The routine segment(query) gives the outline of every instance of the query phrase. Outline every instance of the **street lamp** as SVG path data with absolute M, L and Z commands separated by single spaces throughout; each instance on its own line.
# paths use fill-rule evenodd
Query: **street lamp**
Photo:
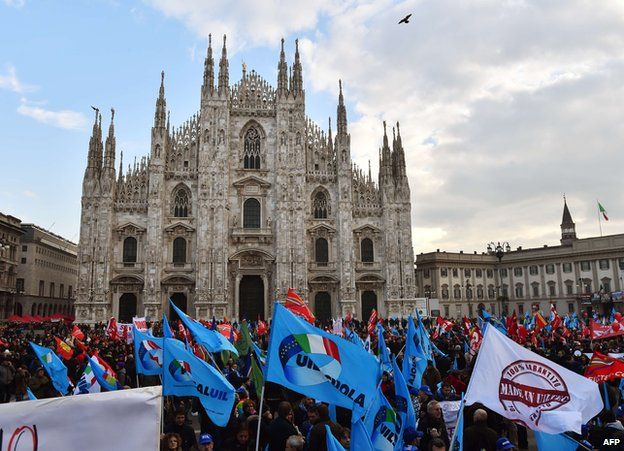
M 425 290 L 426 308 L 426 312 L 427 316 L 431 316 L 430 312 L 429 303 L 430 298 L 436 293 L 435 290 L 431 290 L 430 288 L 426 290 Z
M 511 252 L 511 247 L 509 243 L 505 241 L 503 242 L 498 241 L 497 243 L 491 242 L 487 244 L 487 250 L 488 254 L 496 256 L 498 260 L 498 266 L 500 267 L 502 259 L 506 253 Z M 497 292 L 497 297 L 500 302 L 500 314 L 506 314 L 506 301 L 509 299 L 504 299 L 504 296 L 498 296 Z M 496 268 L 500 278 L 500 273 L 499 268 Z M 502 280 L 500 286 L 503 286 Z

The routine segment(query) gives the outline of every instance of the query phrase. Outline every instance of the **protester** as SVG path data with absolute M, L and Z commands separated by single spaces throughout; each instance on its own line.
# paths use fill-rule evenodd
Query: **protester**
M 207 433 L 204 433 L 199 435 L 198 442 L 198 447 L 199 451 L 213 451 L 214 447 L 214 441 L 211 435 Z
M 473 425 L 468 427 L 464 431 L 463 442 L 465 451 L 496 451 L 498 435 L 496 431 L 488 427 L 488 413 L 483 409 L 476 409 L 473 414 Z
M 189 425 L 187 423 L 187 413 L 183 410 L 177 410 L 175 413 L 174 422 L 166 426 L 165 425 L 164 433 L 176 433 L 181 439 L 181 451 L 189 451 L 196 447 L 196 441 L 194 429 Z
M 282 451 L 285 447 L 286 442 L 289 437 L 295 435 L 299 435 L 296 426 L 293 425 L 294 415 L 291 405 L 287 401 L 283 401 L 279 405 L 276 418 L 274 419 L 269 427 L 269 451 Z
M 182 439 L 179 434 L 175 433 L 167 433 L 162 437 L 161 442 L 161 451 L 184 451 L 182 444 Z
M 435 439 L 441 439 L 447 448 L 450 446 L 450 440 L 443 416 L 442 409 L 438 401 L 433 400 L 428 402 L 425 417 L 421 419 L 418 425 L 418 429 L 423 433 L 423 437 L 421 440 L 421 445 L 425 447 L 429 446 L 429 442 Z

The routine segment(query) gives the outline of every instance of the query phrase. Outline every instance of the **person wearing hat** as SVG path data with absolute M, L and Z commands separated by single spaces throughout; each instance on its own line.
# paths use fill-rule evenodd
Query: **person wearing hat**
M 504 437 L 500 437 L 496 442 L 496 451 L 511 450 L 515 448 L 513 444 L 506 438 Z
M 212 451 L 214 448 L 214 442 L 213 438 L 210 434 L 206 433 L 201 433 L 198 439 L 199 449 L 198 447 L 199 451 Z
M 419 431 L 412 427 L 407 427 L 404 431 L 403 435 L 404 445 L 404 451 L 418 451 L 419 447 L 420 441 L 424 434 L 422 431 Z

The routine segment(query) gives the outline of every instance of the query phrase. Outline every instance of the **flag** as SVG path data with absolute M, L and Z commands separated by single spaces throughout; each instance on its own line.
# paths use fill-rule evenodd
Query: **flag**
M 370 335 L 367 335 L 367 337 L 365 341 L 363 342 L 363 346 L 364 350 L 370 353 L 371 353 L 371 342 Z
M 33 400 L 37 400 L 37 398 L 33 393 L 29 387 L 26 388 L 27 392 L 28 399 L 32 401 Z
M 470 348 L 473 355 L 479 350 L 482 342 L 483 336 L 481 331 L 479 327 L 475 325 L 472 330 L 470 336 Z
M 534 317 L 535 319 L 535 332 L 539 333 L 548 323 L 547 322 L 539 312 L 537 312 Z
M 196 320 L 191 318 L 183 312 L 170 300 L 170 305 L 178 315 L 181 321 L 189 330 L 197 342 L 203 345 L 209 352 L 230 351 L 238 356 L 238 352 L 234 346 L 223 335 L 216 331 L 208 329 Z
M 101 388 L 103 388 L 109 391 L 114 391 L 122 388 L 118 381 L 114 372 L 108 364 L 95 353 L 92 357 L 87 357 L 93 371 L 93 374 Z
M 163 313 L 162 327 L 163 337 L 166 338 L 175 338 L 173 334 L 173 332 L 169 325 L 166 315 Z
M 422 384 L 422 377 L 427 365 L 427 358 L 422 349 L 420 343 L 412 317 L 408 317 L 408 328 L 405 347 L 404 358 L 402 364 L 403 377 L 409 386 L 417 390 Z
M 118 330 L 116 319 L 113 317 L 111 317 L 108 322 L 106 329 L 106 336 L 114 340 L 119 339 L 119 335 Z
M 55 389 L 63 395 L 67 394 L 69 387 L 71 383 L 67 374 L 67 368 L 52 349 L 38 345 L 30 341 L 30 345 L 34 352 L 49 376 Z
M 81 329 L 76 325 L 74 325 L 71 334 L 72 336 L 81 341 L 83 341 L 85 337 L 85 336 Z
M 389 371 L 391 367 L 389 352 L 386 346 L 383 334 L 384 334 L 384 329 L 382 325 L 378 322 L 377 326 L 378 343 L 377 354 L 381 362 L 385 369 Z
M 72 347 L 65 342 L 59 338 L 55 336 L 56 346 L 56 350 L 57 354 L 61 356 L 64 360 L 70 360 L 72 357 L 74 352 Z
M 509 336 L 512 337 L 516 336 L 518 333 L 518 323 L 516 313 L 514 309 L 512 316 L 507 318 L 506 322 L 506 326 L 508 333 Z
M 262 336 L 266 334 L 268 330 L 267 323 L 259 319 L 258 320 L 256 329 L 256 333 L 258 336 Z
M 343 331 L 344 333 L 342 319 L 338 319 L 338 320 L 333 321 L 333 324 L 332 333 L 339 336 L 343 336 Z
M 450 443 L 450 450 L 463 450 L 463 441 L 464 419 L 464 395 L 462 395 L 461 401 L 458 412 L 458 415 L 455 428 Z
M 164 338 L 160 338 L 152 337 L 138 330 L 135 325 L 134 333 L 134 355 L 137 373 L 147 375 L 162 375 L 163 355 L 163 344 Z
M 523 423 L 531 429 L 554 434 L 570 431 L 581 432 L 581 424 L 587 423 L 602 410 L 603 404 L 597 384 L 517 344 L 494 328 L 488 328 L 475 364 L 465 397 L 466 406 L 478 402 L 510 420 Z
M 259 357 L 256 356 L 255 351 L 251 357 L 251 364 L 250 379 L 253 384 L 254 389 L 259 400 L 261 398 L 261 394 L 264 383 L 264 375 L 261 363 Z
M 101 388 L 95 376 L 90 362 L 88 360 L 85 368 L 81 377 L 77 382 L 73 394 L 76 395 L 80 394 L 97 393 L 101 392 Z
M 320 401 L 351 409 L 355 406 L 365 409 L 369 406 L 376 393 L 379 370 L 379 364 L 375 358 L 360 347 L 342 338 L 326 332 L 309 324 L 291 313 L 284 306 L 275 303 L 274 313 L 269 344 L 266 379 Z
M 407 384 L 396 362 L 396 359 L 393 355 L 392 363 L 394 376 L 395 398 L 395 404 L 397 412 L 401 420 L 401 432 L 408 427 L 416 427 L 416 417 L 413 404 L 411 400 Z
M 239 333 L 232 324 L 228 323 L 222 323 L 217 326 L 217 330 L 231 343 L 233 343 L 237 341 L 239 337 Z
M 606 209 L 598 202 L 598 205 L 599 213 L 602 213 L 603 218 L 604 216 L 605 221 L 608 221 L 609 219 L 607 215 Z
M 378 320 L 378 314 L 375 308 L 371 312 L 368 322 L 368 335 L 372 335 Z
M 597 322 L 593 320 L 590 320 L 590 332 L 592 340 L 598 339 L 609 338 L 616 336 L 624 335 L 624 325 L 616 321 L 609 325 L 602 325 Z
M 246 356 L 250 351 L 252 347 L 252 342 L 247 321 L 243 320 L 240 326 L 241 330 L 240 331 L 239 337 L 235 345 L 236 349 L 238 350 L 239 356 Z
M 539 431 L 535 431 L 535 438 L 538 451 L 550 451 L 554 450 L 561 451 L 576 451 L 580 444 L 570 437 L 565 434 L 551 434 Z
M 438 325 L 443 332 L 450 332 L 452 329 L 454 325 L 451 321 L 445 319 L 441 316 L 438 316 L 436 320 L 437 325 Z
M 624 378 L 624 361 L 599 353 L 601 352 L 594 351 L 589 364 L 586 369 L 584 376 L 598 383 L 600 383 L 620 378 Z
M 397 415 L 379 388 L 371 407 L 368 411 L 364 420 L 364 425 L 370 435 L 372 445 L 376 451 L 392 451 L 400 445 L 401 441 L 401 420 Z
M 314 316 L 306 304 L 300 296 L 296 293 L 294 289 L 290 288 L 289 287 L 284 305 L 285 309 L 286 308 L 294 314 L 302 317 L 311 324 L 314 324 L 315 320 Z
M 561 324 L 563 322 L 562 321 L 555 308 L 554 304 L 551 304 L 551 306 L 550 313 L 551 311 L 550 320 L 550 324 L 552 328 L 553 332 L 557 330 Z
M 326 443 L 327 451 L 345 451 L 345 449 L 341 444 L 333 435 L 329 426 L 330 425 L 325 424 L 326 436 Z
M 133 317 L 132 319 L 132 323 L 136 329 L 142 332 L 147 332 L 148 328 L 147 325 L 147 321 L 145 317 Z
M 350 449 L 360 451 L 376 451 L 372 444 L 370 436 L 367 431 L 362 421 L 358 415 L 352 415 L 351 431 L 350 442 Z
M 363 342 L 362 341 L 358 335 L 352 330 L 348 327 L 344 327 L 344 337 L 349 341 L 357 345 L 364 346 Z
M 176 344 L 174 339 L 164 339 L 163 395 L 188 396 L 193 396 L 198 398 L 212 422 L 216 425 L 222 427 L 226 426 L 229 420 L 235 400 L 235 389 L 219 371 L 205 361 L 201 360 L 182 347 Z

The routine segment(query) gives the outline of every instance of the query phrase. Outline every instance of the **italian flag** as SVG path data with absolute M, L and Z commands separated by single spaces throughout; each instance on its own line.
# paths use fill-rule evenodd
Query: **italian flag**
M 603 216 L 606 221 L 610 220 L 609 219 L 606 212 L 605 208 L 598 202 L 598 204 L 599 212 L 602 213 Z
M 340 362 L 340 356 L 336 344 L 332 341 L 319 335 L 311 334 L 295 334 L 294 337 L 296 341 L 305 353 L 320 354 L 324 354 L 332 357 L 336 360 Z

